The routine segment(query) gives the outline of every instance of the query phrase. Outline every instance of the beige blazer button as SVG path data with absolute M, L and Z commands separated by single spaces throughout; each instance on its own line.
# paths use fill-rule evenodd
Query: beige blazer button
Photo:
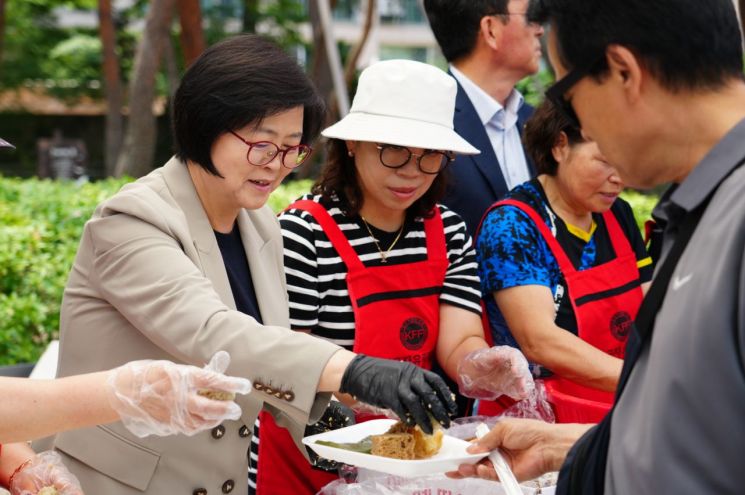
M 249 436 L 250 435 L 250 431 L 247 425 L 243 425 L 239 430 L 239 435 L 241 438 L 245 438 Z
M 204 488 L 198 488 L 193 491 L 193 495 L 207 495 L 208 493 L 206 489 Z
M 291 402 L 294 400 L 295 396 L 293 392 L 291 391 L 287 391 L 286 393 L 285 391 L 283 397 L 285 401 Z
M 235 485 L 233 480 L 229 479 L 229 480 L 225 481 L 222 486 L 222 492 L 225 494 L 231 493 Z
M 225 432 L 225 427 L 222 425 L 218 425 L 218 426 L 214 428 L 211 430 L 211 434 L 214 439 L 220 439 L 224 436 Z

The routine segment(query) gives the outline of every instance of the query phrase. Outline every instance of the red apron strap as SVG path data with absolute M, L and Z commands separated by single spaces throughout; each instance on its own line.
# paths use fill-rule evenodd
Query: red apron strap
M 433 215 L 430 219 L 425 219 L 424 222 L 426 241 L 428 260 L 447 260 L 447 253 L 443 222 L 441 216 L 439 207 L 435 205 Z
M 319 224 L 330 241 L 346 265 L 349 272 L 356 270 L 363 269 L 364 267 L 359 257 L 350 244 L 346 237 L 325 207 L 315 201 L 307 200 L 297 200 L 286 209 L 299 209 L 310 213 Z
M 503 206 L 512 206 L 521 210 L 531 218 L 547 243 L 557 262 L 562 273 L 565 277 L 572 273 L 576 272 L 575 268 L 553 234 L 539 214 L 530 206 L 524 202 L 512 199 L 498 201 L 494 206 L 496 207 Z
M 630 253 L 634 253 L 628 238 L 623 231 L 614 213 L 610 209 L 602 214 L 616 257 L 621 257 Z

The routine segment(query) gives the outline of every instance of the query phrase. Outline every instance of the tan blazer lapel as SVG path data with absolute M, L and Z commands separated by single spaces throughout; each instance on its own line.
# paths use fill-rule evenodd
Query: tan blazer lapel
M 271 216 L 267 219 L 267 212 L 263 209 L 255 211 L 240 210 L 237 220 L 247 258 L 256 295 L 262 319 L 264 324 L 287 326 L 287 300 L 278 300 L 276 294 L 286 294 L 282 261 L 281 238 L 279 234 L 278 227 Z M 266 229 L 276 229 L 274 237 Z
M 174 156 L 163 168 L 163 174 L 168 188 L 183 212 L 196 249 L 199 255 L 199 261 L 204 274 L 212 283 L 221 300 L 232 309 L 236 307 L 222 257 L 212 228 L 195 189 L 186 165 Z

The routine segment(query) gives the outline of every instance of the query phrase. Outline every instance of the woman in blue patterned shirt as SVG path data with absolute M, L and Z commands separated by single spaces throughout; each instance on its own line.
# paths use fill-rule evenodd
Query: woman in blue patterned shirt
M 538 170 L 538 177 L 515 188 L 485 215 L 476 242 L 479 269 L 491 333 L 496 345 L 505 344 L 520 348 L 541 376 L 557 375 L 583 386 L 610 392 L 615 389 L 620 372 L 626 337 L 652 274 L 652 266 L 629 204 L 618 197 L 624 186 L 615 168 L 607 162 L 595 143 L 584 140 L 580 131 L 572 127 L 547 100 L 525 126 L 525 145 Z

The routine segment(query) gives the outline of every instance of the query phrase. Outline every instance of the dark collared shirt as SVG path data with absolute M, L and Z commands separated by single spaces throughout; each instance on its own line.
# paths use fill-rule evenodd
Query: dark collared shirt
M 667 223 L 662 249 L 663 261 L 670 248 L 684 214 L 696 208 L 721 183 L 676 267 L 655 322 L 651 345 L 642 352 L 615 410 L 612 422 L 605 482 L 605 494 L 741 494 L 745 485 L 742 477 L 745 442 L 745 166 L 737 168 L 745 159 L 745 119 L 729 132 L 709 153 L 679 187 L 667 192 L 654 214 Z

